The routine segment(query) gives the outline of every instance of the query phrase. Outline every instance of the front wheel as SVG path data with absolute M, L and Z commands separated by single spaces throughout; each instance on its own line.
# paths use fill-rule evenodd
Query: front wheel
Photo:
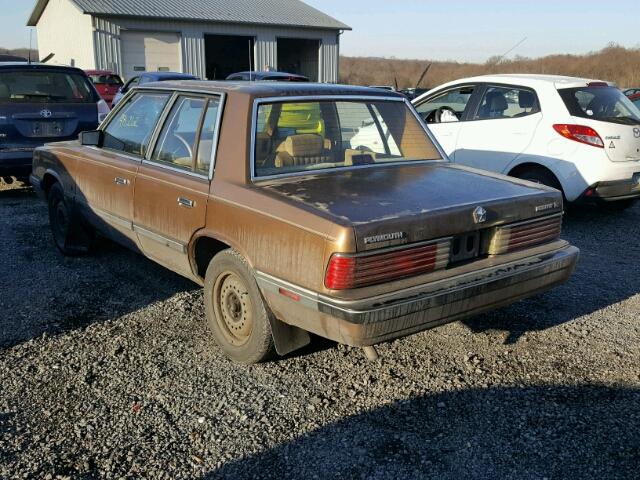
M 55 183 L 48 192 L 48 207 L 49 219 L 54 241 L 58 249 L 65 255 L 72 256 L 86 253 L 89 249 L 93 239 L 93 234 L 73 210 L 65 197 L 63 189 L 59 183 Z
M 265 360 L 273 354 L 274 346 L 268 311 L 246 260 L 234 250 L 228 249 L 217 254 L 211 261 L 206 272 L 204 290 L 207 321 L 216 342 L 227 356 L 234 361 L 245 364 L 254 364 Z

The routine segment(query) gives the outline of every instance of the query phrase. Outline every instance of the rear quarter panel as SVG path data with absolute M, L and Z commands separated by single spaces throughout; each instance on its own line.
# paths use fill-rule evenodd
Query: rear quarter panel
M 355 251 L 355 240 L 352 228 L 340 226 L 304 211 L 290 204 L 271 197 L 261 192 L 259 188 L 249 186 L 245 187 L 214 180 L 207 210 L 207 227 L 198 233 L 197 237 L 208 236 L 220 240 L 238 251 L 254 269 L 315 291 L 324 291 L 324 274 L 330 255 L 335 251 Z

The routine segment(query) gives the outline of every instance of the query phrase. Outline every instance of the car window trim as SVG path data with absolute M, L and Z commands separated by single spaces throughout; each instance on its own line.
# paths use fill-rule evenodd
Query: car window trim
M 469 111 L 477 96 L 477 90 L 483 85 L 476 83 L 462 83 L 444 88 L 430 95 L 414 105 L 416 109 L 423 104 L 437 97 L 450 92 L 454 90 L 460 89 L 466 87 L 472 87 L 473 91 L 464 109 L 459 122 L 469 121 L 468 117 Z
M 469 112 L 470 119 L 466 120 L 474 122 L 476 121 L 499 120 L 505 120 L 521 118 L 525 118 L 542 112 L 542 107 L 537 92 L 535 88 L 521 85 L 511 84 L 505 84 L 490 82 L 480 84 L 482 88 L 477 99 L 477 101 L 472 111 L 474 113 Z M 510 89 L 514 89 L 527 90 L 533 92 L 537 104 L 538 110 L 519 117 L 488 118 L 479 119 L 475 117 L 479 110 L 483 98 L 487 90 L 492 87 Z
M 287 96 L 254 98 L 253 102 L 251 122 L 251 131 L 249 164 L 249 178 L 252 183 L 273 179 L 306 176 L 312 174 L 338 172 L 397 165 L 443 163 L 451 162 L 444 151 L 410 101 L 405 96 L 369 95 L 330 95 Z M 441 159 L 414 161 L 409 162 L 403 161 L 377 164 L 336 167 L 327 170 L 292 172 L 271 175 L 257 176 L 255 170 L 258 109 L 260 105 L 267 103 L 279 103 L 313 101 L 392 101 L 404 103 L 415 117 L 421 127 L 440 155 Z

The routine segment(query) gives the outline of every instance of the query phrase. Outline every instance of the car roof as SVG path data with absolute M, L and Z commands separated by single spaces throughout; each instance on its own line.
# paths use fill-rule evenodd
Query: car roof
M 440 90 L 441 88 L 464 83 L 493 83 L 510 85 L 515 84 L 534 88 L 539 86 L 552 84 L 556 89 L 565 88 L 583 87 L 592 82 L 603 82 L 615 87 L 615 83 L 602 81 L 603 80 L 585 78 L 556 75 L 528 74 L 494 74 L 492 75 L 485 75 L 463 78 L 443 84 L 434 88 L 424 95 L 428 95 L 431 91 Z
M 189 79 L 193 79 L 197 78 L 196 76 L 189 74 L 177 72 L 145 72 L 138 75 L 141 77 L 148 77 L 161 79 L 162 78 L 178 79 L 181 78 Z
M 36 62 L 0 62 L 0 69 L 11 69 L 15 70 L 17 68 L 22 69 L 45 70 L 72 71 L 78 73 L 85 74 L 85 72 L 78 68 L 64 65 L 50 64 L 44 64 Z
M 303 75 L 293 73 L 278 71 L 244 71 L 240 72 L 236 72 L 228 76 L 243 75 L 251 75 L 256 77 L 256 78 L 260 77 L 271 76 L 286 76 L 304 78 L 308 78 Z
M 85 70 L 85 73 L 92 75 L 118 75 L 114 72 L 109 70 Z
M 244 95 L 252 97 L 309 96 L 347 96 L 351 95 L 356 96 L 406 98 L 401 94 L 384 90 L 358 86 L 334 84 L 278 82 L 218 81 L 184 80 L 180 81 L 171 81 L 148 83 L 136 89 L 154 88 L 168 90 L 175 90 L 192 91 L 206 93 L 225 93 L 231 95 Z

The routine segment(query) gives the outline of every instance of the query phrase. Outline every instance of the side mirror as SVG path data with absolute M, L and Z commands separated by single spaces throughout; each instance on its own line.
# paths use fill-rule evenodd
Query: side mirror
M 103 132 L 100 130 L 95 130 L 93 131 L 84 131 L 80 133 L 80 141 L 81 145 L 86 146 L 91 146 L 102 147 L 104 136 Z

